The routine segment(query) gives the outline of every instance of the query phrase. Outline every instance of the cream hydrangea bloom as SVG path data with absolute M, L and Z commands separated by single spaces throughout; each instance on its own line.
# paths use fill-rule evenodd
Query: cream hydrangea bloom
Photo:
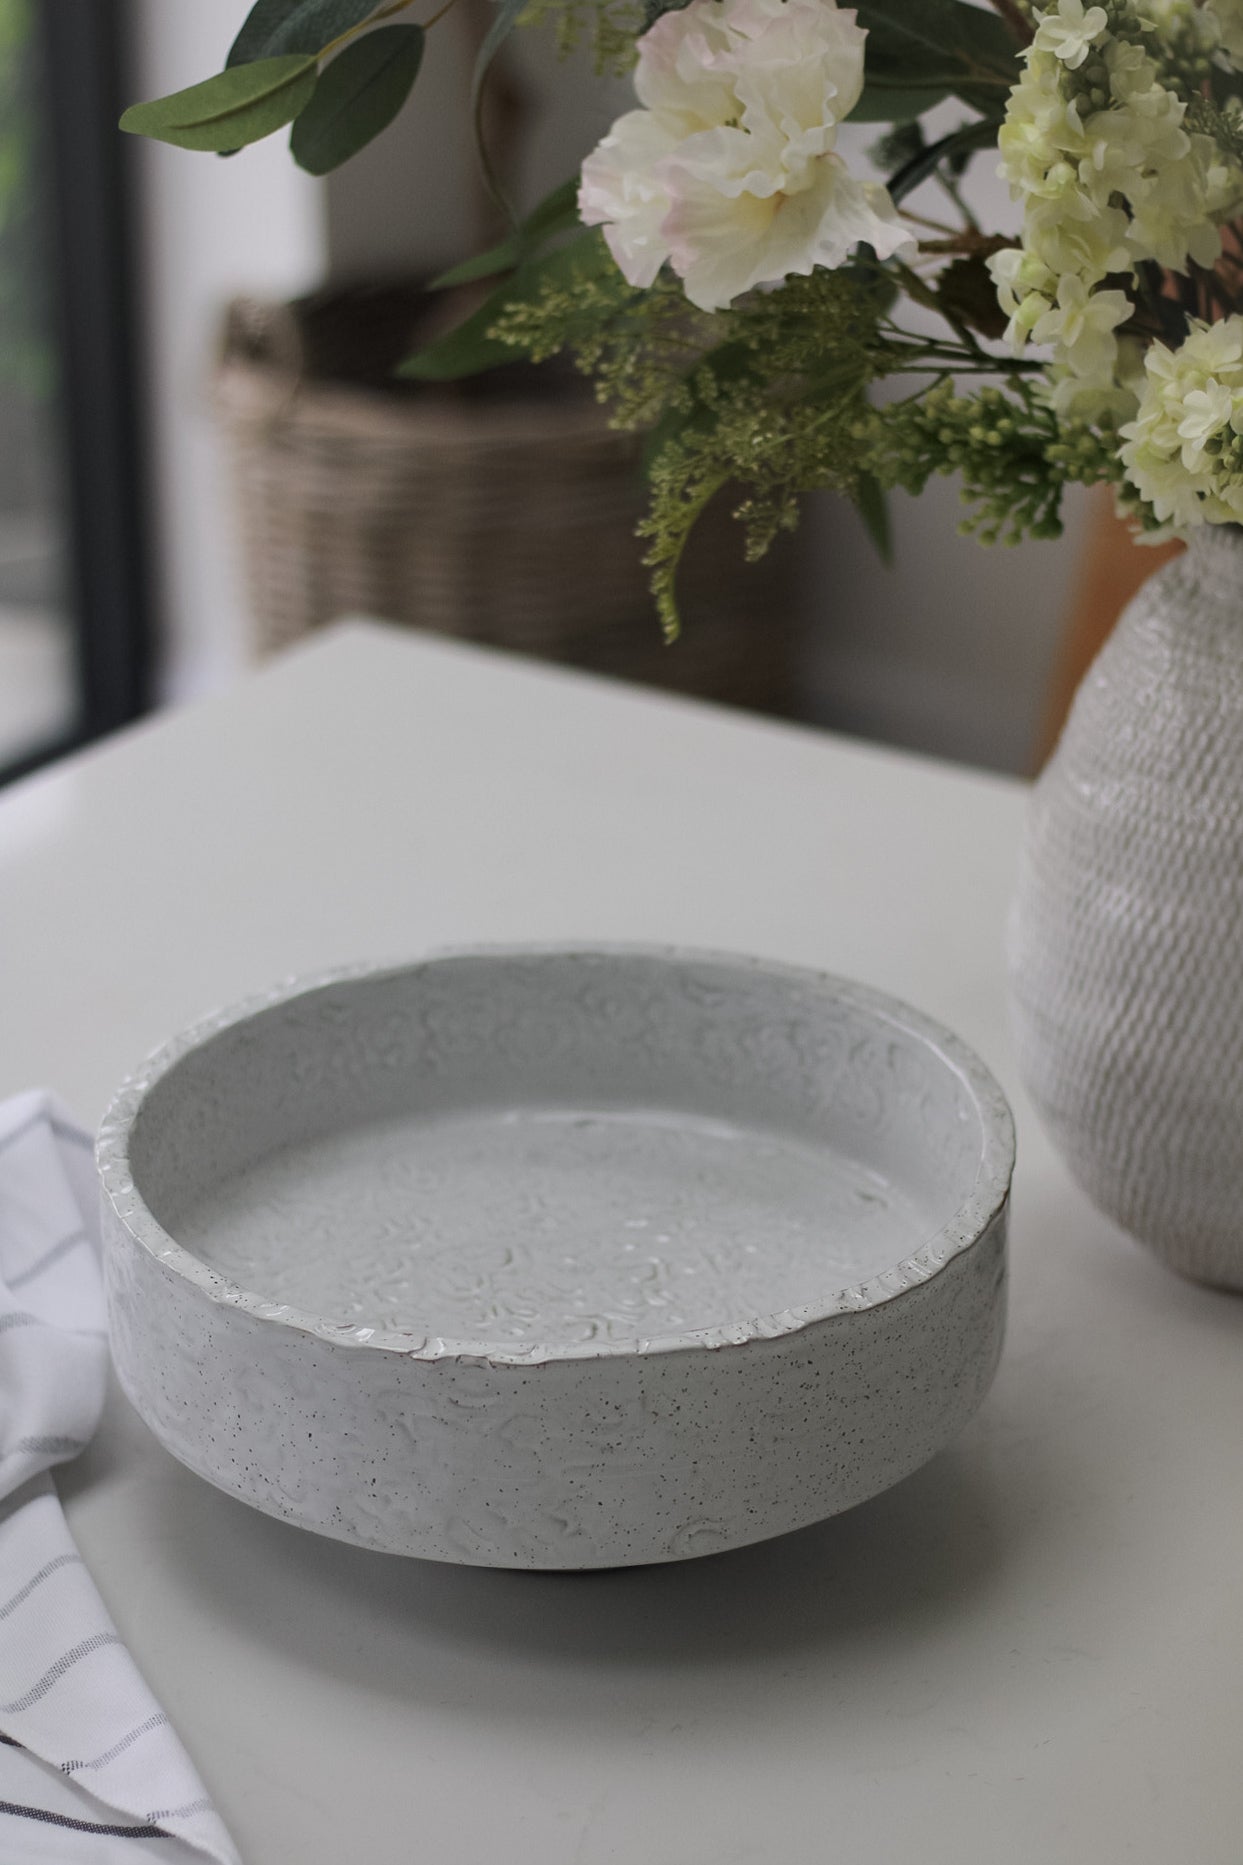
M 1243 317 L 1234 315 L 1212 325 L 1194 322 L 1189 335 L 1175 351 L 1156 341 L 1145 355 L 1145 379 L 1135 419 L 1122 428 L 1121 459 L 1128 478 L 1162 523 L 1184 530 L 1206 522 L 1243 522 Z
M 838 127 L 862 92 L 864 34 L 852 12 L 826 0 L 693 0 L 681 11 L 664 14 L 640 40 L 635 86 L 641 108 L 622 116 L 584 164 L 578 205 L 584 223 L 602 226 L 610 250 L 629 283 L 646 288 L 667 260 L 682 279 L 688 298 L 705 311 L 721 308 L 754 286 L 841 264 L 861 240 L 886 257 L 912 244 L 884 187 L 854 177 L 835 148 Z
M 1229 71 L 1243 68 L 1243 0 L 1144 0 L 1144 13 L 1164 34 L 1176 29 L 1185 45 L 1210 55 L 1218 66 Z
M 1009 182 L 1015 199 L 1036 195 L 1055 198 L 1075 175 L 1078 160 L 1089 150 L 1076 105 L 1064 96 L 1059 62 L 1050 54 L 1036 54 L 1032 48 L 1019 81 L 1010 92 L 1006 116 L 998 132 L 998 148 L 1002 158 L 1001 173 Z
M 1041 46 L 1040 33 L 1054 18 L 1047 13 L 1033 45 L 1028 49 L 1024 74 L 1013 90 L 997 143 L 1012 194 L 1025 202 L 1024 244 L 1060 274 L 1075 269 L 1090 283 L 1146 260 L 1181 271 L 1190 259 L 1210 265 L 1221 248 L 1218 224 L 1243 202 L 1243 172 L 1225 162 L 1209 136 L 1188 134 L 1184 126 L 1186 102 L 1162 83 L 1155 61 L 1138 45 L 1113 38 L 1098 47 L 1109 89 L 1109 104 L 1086 114 L 1058 56 Z
M 997 253 L 989 262 L 1011 343 L 1017 350 L 1030 340 L 1051 346 L 1050 393 L 1055 411 L 1069 419 L 1114 423 L 1134 415 L 1138 400 L 1133 367 L 1126 381 L 1119 332 L 1129 321 L 1131 301 L 1123 285 L 1145 261 L 1181 273 L 1193 262 L 1211 268 L 1221 252 L 1220 226 L 1243 206 L 1243 168 L 1224 159 L 1211 137 L 1186 129 L 1187 101 L 1168 85 L 1146 45 L 1123 28 L 1155 20 L 1211 51 L 1224 35 L 1219 19 L 1183 0 L 1111 0 L 1111 6 L 1084 7 L 1082 0 L 1057 0 L 1040 14 L 1021 79 L 1013 89 L 998 140 L 1003 173 L 1024 210 L 1021 250 Z M 1243 45 L 1243 0 L 1211 0 L 1212 7 L 1238 11 Z
M 1070 273 L 1059 280 L 1056 299 L 1035 324 L 1031 333 L 1035 343 L 1057 344 L 1061 360 L 1071 373 L 1082 378 L 1111 378 L 1117 353 L 1116 328 L 1130 318 L 1133 309 L 1126 293 L 1119 290 L 1090 292 L 1080 277 Z
M 1144 378 L 1144 347 L 1135 337 L 1114 335 L 1109 359 L 1095 370 L 1077 371 L 1063 361 L 1051 365 L 1046 378 L 1046 390 L 1051 407 L 1062 421 L 1098 428 L 1119 429 L 1136 414 Z
M 1210 0 L 1203 10 L 1203 15 L 1211 18 L 1216 27 L 1218 36 L 1217 59 L 1226 69 L 1243 70 L 1243 0 Z
M 1095 4 L 1085 10 L 1082 0 L 1058 0 L 1057 6 L 1042 17 L 1034 38 L 1038 50 L 1050 52 L 1070 69 L 1076 69 L 1086 61 L 1091 43 L 1107 29 L 1108 17 L 1103 7 Z

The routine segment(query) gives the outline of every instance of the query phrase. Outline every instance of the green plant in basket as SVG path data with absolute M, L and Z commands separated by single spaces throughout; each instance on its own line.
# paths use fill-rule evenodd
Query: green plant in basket
M 490 58 L 516 24 L 551 19 L 565 42 L 592 37 L 599 62 L 632 64 L 636 97 L 574 178 L 491 253 L 462 263 L 447 279 L 496 279 L 490 297 L 463 325 L 407 363 L 410 374 L 442 380 L 515 356 L 571 352 L 623 426 L 645 430 L 651 502 L 643 527 L 662 619 L 676 629 L 676 569 L 688 534 L 710 498 L 729 486 L 756 556 L 797 519 L 801 494 L 825 486 L 852 497 L 884 549 L 886 489 L 920 490 L 933 474 L 958 474 L 971 512 L 965 523 L 987 541 L 1057 535 L 1066 484 L 1108 481 L 1137 528 L 1150 537 L 1243 518 L 1243 0 L 1060 0 L 1038 7 L 1021 0 L 868 0 L 851 11 L 825 0 L 651 0 L 641 16 L 620 0 L 500 0 L 474 75 L 476 119 Z M 126 114 L 125 126 L 192 147 L 230 150 L 290 123 L 294 157 L 317 174 L 345 159 L 392 119 L 416 80 L 427 25 L 406 20 L 411 0 L 259 0 L 217 78 Z M 1015 229 L 982 227 L 965 200 L 963 172 L 982 157 L 1001 167 L 1016 205 Z M 839 130 L 847 120 L 879 126 L 869 166 L 843 155 Z

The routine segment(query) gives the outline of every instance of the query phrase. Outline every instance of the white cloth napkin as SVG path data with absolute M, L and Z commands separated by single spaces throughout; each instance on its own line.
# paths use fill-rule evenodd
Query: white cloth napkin
M 0 1865 L 50 1860 L 98 1865 L 192 1865 L 192 1861 L 239 1865 L 238 1855 L 175 1733 L 124 1647 L 71 1539 L 48 1469 L 83 1450 L 98 1425 L 104 1401 L 108 1356 L 97 1222 L 97 1190 L 90 1141 L 50 1095 L 36 1091 L 0 1103 Z

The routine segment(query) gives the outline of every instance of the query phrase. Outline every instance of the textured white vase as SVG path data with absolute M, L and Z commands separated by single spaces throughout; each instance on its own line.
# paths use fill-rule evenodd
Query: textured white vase
M 1022 1077 L 1058 1149 L 1094 1203 L 1179 1271 L 1211 1284 L 1243 1289 L 1243 530 L 1207 526 L 1195 533 L 1186 553 L 1153 576 L 1132 602 L 1080 687 L 1060 744 L 1033 791 L 1010 930 L 1012 1012 Z

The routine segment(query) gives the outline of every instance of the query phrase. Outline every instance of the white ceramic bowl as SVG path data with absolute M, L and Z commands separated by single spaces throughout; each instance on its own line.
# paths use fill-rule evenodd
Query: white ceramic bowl
M 901 1478 L 939 1450 L 979 1406 L 1001 1350 L 1013 1124 L 998 1085 L 964 1044 L 913 1010 L 854 984 L 781 966 L 695 952 L 611 948 L 461 952 L 291 984 L 206 1021 L 160 1050 L 117 1095 L 99 1136 L 113 1353 L 124 1389 L 165 1446 L 205 1478 L 271 1514 L 371 1547 L 455 1562 L 574 1569 L 685 1558 L 780 1534 L 849 1507 Z

